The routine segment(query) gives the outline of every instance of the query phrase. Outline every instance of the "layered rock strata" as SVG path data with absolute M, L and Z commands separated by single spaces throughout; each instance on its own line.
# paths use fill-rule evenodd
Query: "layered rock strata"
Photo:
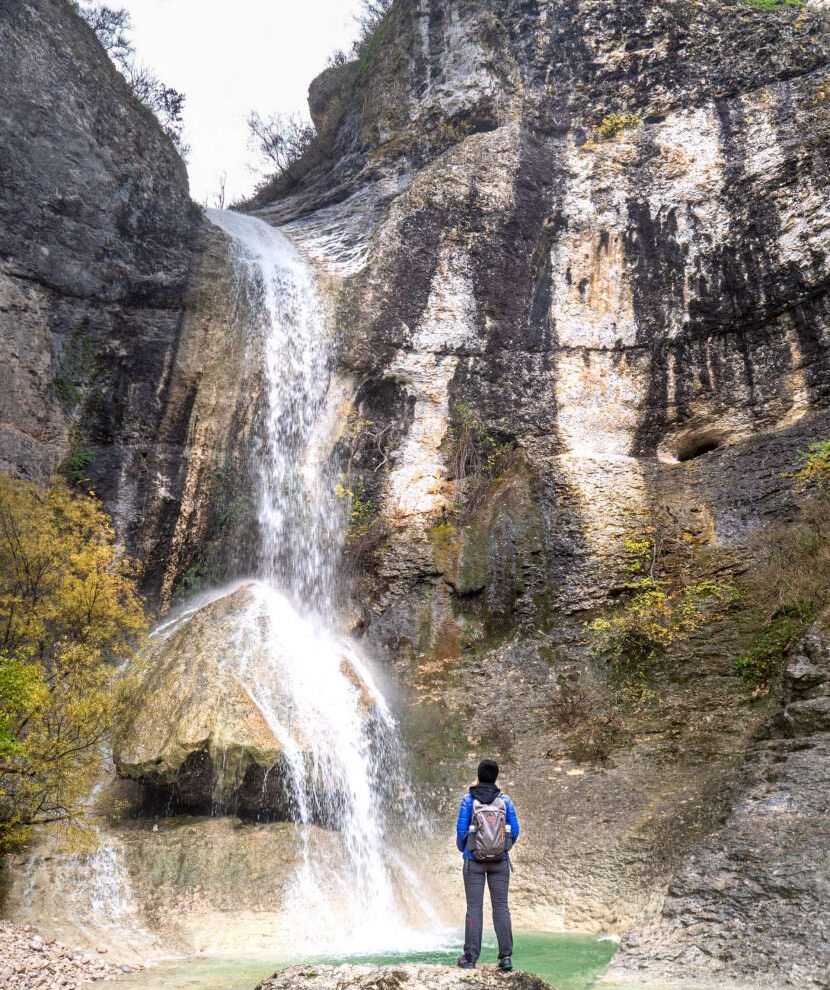
M 294 237 L 323 270 L 343 335 L 336 398 L 352 407 L 340 449 L 377 513 L 375 529 L 351 539 L 354 623 L 409 687 L 404 717 L 419 766 L 447 820 L 482 751 L 498 753 L 508 766 L 505 785 L 523 808 L 534 843 L 516 852 L 524 880 L 517 902 L 537 923 L 622 931 L 659 912 L 667 886 L 687 853 L 726 817 L 742 785 L 744 755 L 769 705 L 737 676 L 735 661 L 759 635 L 758 617 L 740 601 L 652 665 L 641 701 L 629 702 L 610 665 L 592 653 L 589 623 L 616 614 L 630 594 L 629 542 L 647 532 L 667 533 L 664 568 L 678 580 L 740 583 L 758 565 L 773 531 L 798 519 L 804 497 L 792 477 L 810 444 L 827 436 L 830 389 L 830 193 L 825 179 L 830 145 L 830 24 L 817 5 L 762 6 L 738 1 L 682 2 L 400 0 L 357 65 L 331 69 L 311 88 L 312 112 L 322 132 L 297 188 L 265 189 L 251 207 Z M 582 732 L 582 753 L 567 743 Z

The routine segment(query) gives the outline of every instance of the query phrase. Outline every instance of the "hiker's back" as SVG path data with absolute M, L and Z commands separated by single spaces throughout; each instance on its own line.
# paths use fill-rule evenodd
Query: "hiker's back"
M 479 862 L 495 862 L 502 859 L 507 851 L 506 828 L 507 807 L 504 799 L 500 794 L 489 803 L 485 803 L 476 799 L 473 800 L 472 826 L 474 833 L 471 852 L 472 858 Z

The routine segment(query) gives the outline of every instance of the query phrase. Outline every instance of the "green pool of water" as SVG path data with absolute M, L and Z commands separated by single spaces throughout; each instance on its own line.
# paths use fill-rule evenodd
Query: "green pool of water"
M 516 937 L 514 960 L 516 967 L 540 975 L 549 981 L 559 990 L 588 990 L 605 971 L 616 949 L 612 942 L 600 941 L 593 937 L 568 934 L 521 934 Z M 201 958 L 164 963 L 110 984 L 96 984 L 126 990 L 254 990 L 258 982 L 290 963 L 285 961 L 215 958 Z M 460 949 L 450 951 L 407 954 L 315 959 L 319 962 L 332 962 L 392 964 L 410 962 L 454 965 Z M 495 963 L 497 956 L 495 946 L 485 946 L 480 963 Z

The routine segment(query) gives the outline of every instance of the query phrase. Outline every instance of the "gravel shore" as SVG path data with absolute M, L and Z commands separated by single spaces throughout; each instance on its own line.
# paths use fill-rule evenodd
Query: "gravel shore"
M 91 982 L 111 978 L 133 971 L 134 967 L 126 965 L 111 965 L 103 959 L 107 951 L 104 947 L 92 952 L 71 948 L 54 939 L 43 937 L 31 926 L 22 927 L 6 921 L 0 921 L 0 990 L 78 990 Z

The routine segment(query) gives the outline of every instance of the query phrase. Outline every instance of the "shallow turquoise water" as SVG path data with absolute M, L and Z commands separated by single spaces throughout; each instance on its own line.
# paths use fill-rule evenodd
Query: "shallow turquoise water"
M 569 934 L 517 934 L 513 957 L 516 968 L 540 975 L 555 985 L 558 990 L 588 990 L 599 976 L 604 974 L 616 950 L 616 945 L 608 941 L 598 941 L 595 937 Z M 461 949 L 459 949 L 448 953 L 426 953 L 403 956 L 386 956 L 364 957 L 363 961 L 384 964 L 400 962 L 438 963 L 454 965 Z M 485 946 L 479 964 L 496 963 L 498 954 L 495 945 Z
M 519 934 L 516 938 L 514 960 L 516 967 L 539 975 L 550 981 L 559 990 L 588 990 L 607 968 L 617 946 L 610 942 L 600 942 L 595 937 L 567 934 Z M 96 984 L 100 987 L 109 986 L 132 990 L 253 990 L 257 983 L 288 963 L 284 961 L 214 958 L 203 958 L 165 963 L 112 984 Z M 459 949 L 451 952 L 431 952 L 402 955 L 384 955 L 314 960 L 320 962 L 366 962 L 389 964 L 406 962 L 455 964 Z M 484 947 L 480 963 L 495 963 L 498 953 L 493 945 Z

